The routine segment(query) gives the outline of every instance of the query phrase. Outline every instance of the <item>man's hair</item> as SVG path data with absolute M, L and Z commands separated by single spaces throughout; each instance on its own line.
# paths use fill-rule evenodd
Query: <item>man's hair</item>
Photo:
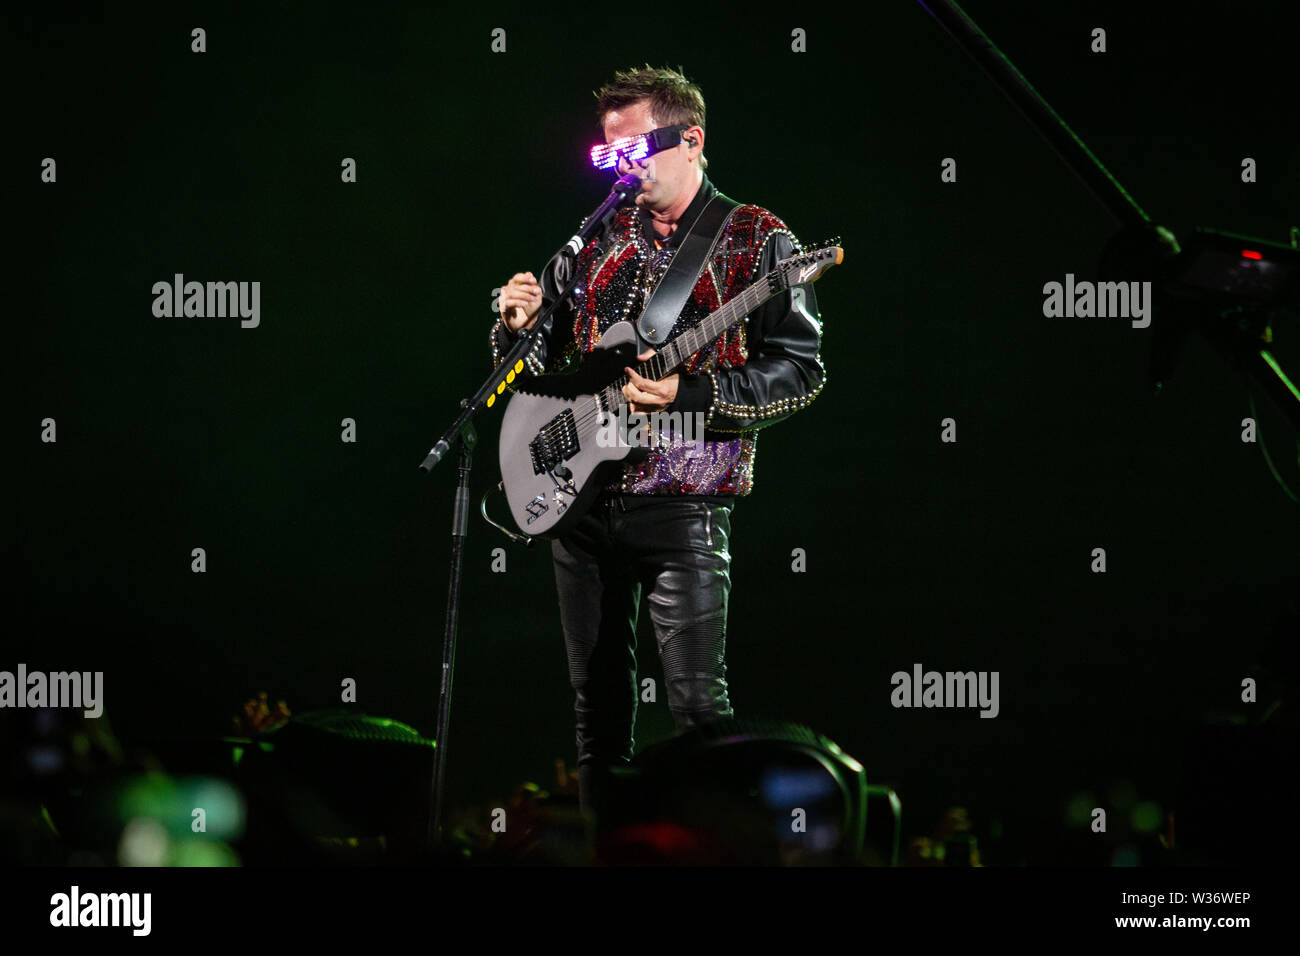
M 597 101 L 597 121 L 603 131 L 604 118 L 608 112 L 648 99 L 650 111 L 656 122 L 665 126 L 683 123 L 705 129 L 706 106 L 700 88 L 686 78 L 682 72 L 668 68 L 651 68 L 647 62 L 645 67 L 616 73 L 614 80 L 595 93 Z M 707 169 L 707 160 L 701 151 L 699 160 L 700 169 Z

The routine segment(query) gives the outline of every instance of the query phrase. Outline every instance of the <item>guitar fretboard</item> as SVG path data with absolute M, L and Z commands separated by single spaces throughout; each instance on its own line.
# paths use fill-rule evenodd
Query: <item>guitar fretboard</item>
M 787 265 L 757 279 L 743 291 L 707 317 L 696 326 L 678 335 L 642 365 L 638 372 L 644 377 L 657 381 L 667 376 L 686 359 L 714 340 L 735 323 L 768 300 L 786 289 Z M 621 391 L 630 379 L 624 374 L 600 392 L 606 408 L 613 410 L 626 404 Z M 774 293 L 771 280 L 774 276 L 780 277 Z

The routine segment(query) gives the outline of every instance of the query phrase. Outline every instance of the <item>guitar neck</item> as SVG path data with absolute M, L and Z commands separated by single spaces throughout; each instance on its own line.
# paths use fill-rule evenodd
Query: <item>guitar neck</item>
M 714 340 L 750 312 L 787 288 L 782 275 L 780 281 L 774 283 L 764 276 L 755 281 L 742 292 L 712 313 L 695 327 L 680 334 L 644 363 L 638 373 L 644 377 L 657 381 L 666 377 L 686 359 Z M 602 391 L 608 407 L 620 407 L 626 402 L 622 397 L 622 388 L 630 381 L 626 376 L 621 376 Z

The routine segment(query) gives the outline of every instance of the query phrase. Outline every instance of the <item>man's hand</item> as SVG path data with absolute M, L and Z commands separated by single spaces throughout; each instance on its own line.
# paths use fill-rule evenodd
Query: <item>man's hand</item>
M 498 304 L 507 329 L 514 334 L 534 324 L 542 306 L 542 289 L 531 272 L 515 274 L 502 289 Z
M 653 381 L 643 377 L 631 368 L 625 367 L 624 371 L 629 376 L 629 383 L 623 387 L 623 394 L 630 404 L 630 411 L 634 413 L 661 411 L 674 401 L 677 393 L 679 375 L 675 373 L 660 381 Z M 637 356 L 638 361 L 644 361 L 655 354 L 655 350 L 651 349 Z

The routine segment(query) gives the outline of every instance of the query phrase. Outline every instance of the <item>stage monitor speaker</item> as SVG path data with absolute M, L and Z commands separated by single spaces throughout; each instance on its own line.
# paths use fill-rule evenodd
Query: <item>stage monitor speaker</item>
M 787 865 L 861 864 L 867 813 L 867 786 L 864 768 L 829 739 L 800 724 L 752 717 L 726 719 L 694 728 L 642 752 L 617 779 L 602 825 L 597 848 L 603 862 Z

